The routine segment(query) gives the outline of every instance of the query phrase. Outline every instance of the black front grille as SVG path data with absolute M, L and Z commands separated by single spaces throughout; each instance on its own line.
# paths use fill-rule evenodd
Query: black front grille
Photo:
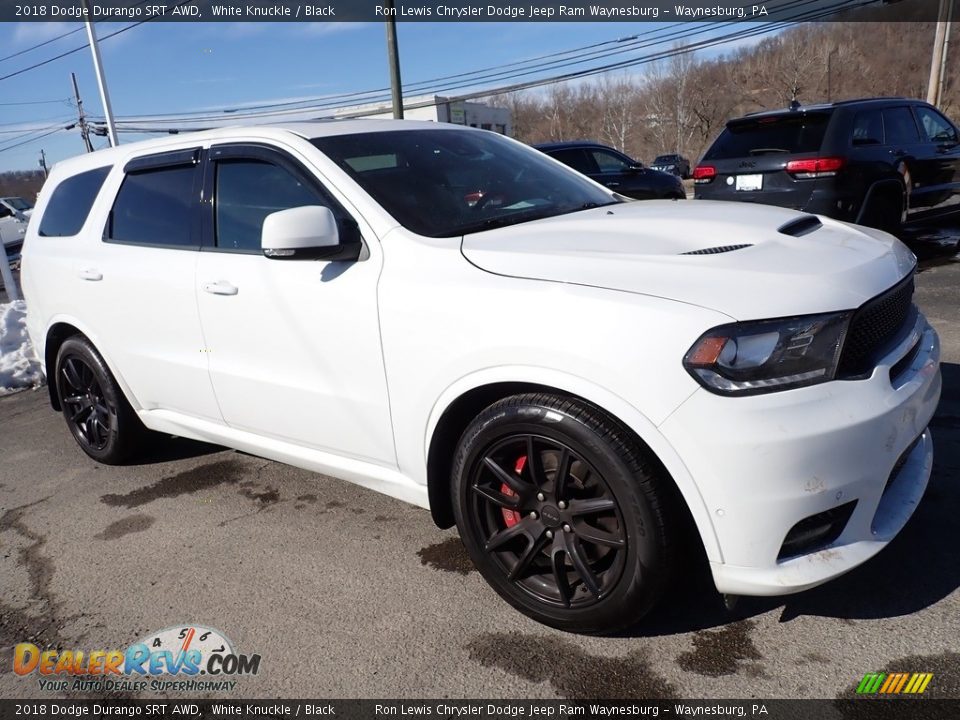
M 908 278 L 881 295 L 869 301 L 858 309 L 851 320 L 839 362 L 838 377 L 848 379 L 870 375 L 882 353 L 902 329 L 910 317 L 914 290 L 914 281 L 912 273 Z

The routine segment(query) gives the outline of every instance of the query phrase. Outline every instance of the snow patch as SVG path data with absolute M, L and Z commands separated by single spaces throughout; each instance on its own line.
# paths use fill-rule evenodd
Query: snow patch
M 42 384 L 43 378 L 40 365 L 35 358 L 34 350 L 26 330 L 26 306 L 23 300 L 0 304 L 0 396 L 24 389 L 37 387 Z

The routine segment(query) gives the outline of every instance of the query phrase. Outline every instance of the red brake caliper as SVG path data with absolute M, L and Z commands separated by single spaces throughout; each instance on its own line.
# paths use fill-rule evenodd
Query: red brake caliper
M 511 528 L 521 521 L 521 516 L 519 512 L 505 508 L 501 510 L 507 528 Z M 518 458 L 515 465 L 515 473 L 521 476 L 527 460 L 526 454 Z M 512 497 L 517 497 L 516 493 L 504 482 L 501 487 L 501 492 L 506 495 Z

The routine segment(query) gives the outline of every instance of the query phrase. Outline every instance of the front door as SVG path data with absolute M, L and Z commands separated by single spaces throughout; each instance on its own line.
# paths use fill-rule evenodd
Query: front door
M 309 205 L 330 206 L 344 230 L 355 222 L 298 161 L 277 149 L 256 145 L 212 146 L 206 165 L 204 190 L 207 245 L 201 250 L 197 274 L 199 305 L 211 380 L 225 422 L 232 427 L 308 447 L 394 467 L 396 462 L 380 339 L 376 291 L 382 257 L 371 233 L 366 239 L 368 257 L 356 262 L 268 259 L 261 253 L 260 235 L 265 216 L 280 210 Z

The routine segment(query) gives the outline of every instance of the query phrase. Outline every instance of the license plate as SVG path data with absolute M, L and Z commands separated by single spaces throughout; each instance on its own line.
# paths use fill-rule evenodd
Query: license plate
M 753 191 L 762 189 L 763 178 L 763 174 L 752 174 L 748 175 L 740 175 L 736 176 L 736 183 L 735 187 L 737 191 Z

